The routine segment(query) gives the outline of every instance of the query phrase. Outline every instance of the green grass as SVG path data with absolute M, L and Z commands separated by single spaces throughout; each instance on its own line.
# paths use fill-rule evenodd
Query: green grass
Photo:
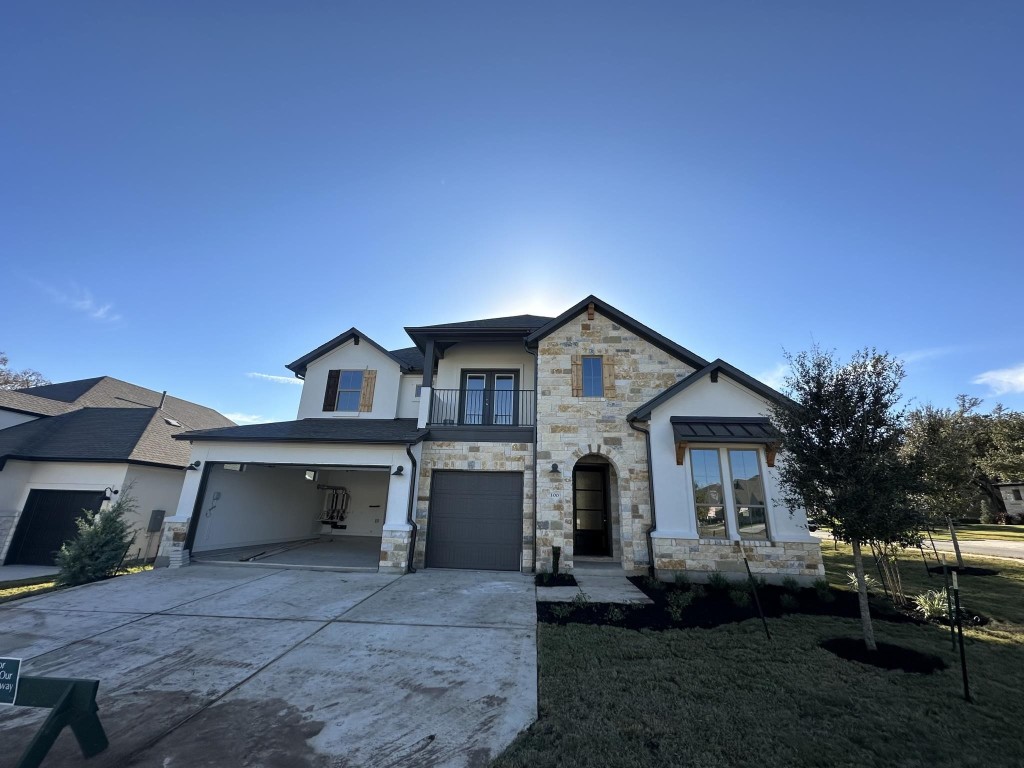
M 963 541 L 978 540 L 994 540 L 1011 541 L 1024 543 L 1024 525 L 967 524 L 957 524 L 956 528 L 958 539 Z M 950 540 L 949 528 L 938 528 L 932 531 L 932 537 L 936 540 Z M 927 543 L 927 535 L 924 539 Z
M 996 620 L 996 626 L 1005 625 L 1002 629 L 1016 629 L 1024 633 L 1024 560 L 996 559 L 964 555 L 965 565 L 999 570 L 999 576 L 964 576 L 959 579 L 962 603 L 968 608 Z M 900 572 L 905 594 L 908 598 L 930 589 L 940 589 L 944 584 L 941 574 L 933 574 L 929 579 L 918 550 L 906 550 L 900 561 Z M 852 549 L 840 542 L 837 549 L 831 541 L 823 541 L 821 547 L 827 578 L 831 586 L 848 589 L 848 572 L 853 570 Z M 878 578 L 878 572 L 870 555 L 866 560 L 866 572 Z M 929 566 L 936 566 L 933 556 L 928 557 Z M 956 561 L 949 555 L 946 561 L 951 564 Z
M 920 768 L 1022 766 L 1020 723 L 1024 721 L 1024 697 L 1020 693 L 1020 671 L 1024 666 L 1024 565 L 969 557 L 969 565 L 999 568 L 1000 576 L 962 578 L 961 584 L 967 604 L 1001 621 L 965 632 L 974 704 L 963 702 L 958 656 L 950 650 L 948 628 L 875 621 L 876 639 L 939 655 L 949 667 L 930 676 L 888 671 L 839 659 L 818 646 L 821 640 L 839 636 L 860 637 L 858 620 L 795 614 L 768 622 L 774 639 L 766 641 L 759 619 L 714 628 L 638 632 L 614 627 L 540 624 L 538 630 L 540 719 L 492 763 L 492 768 L 560 768 L 679 766 L 786 768 L 881 765 Z M 829 582 L 846 587 L 846 571 L 853 568 L 848 548 L 823 547 Z M 908 594 L 939 586 L 938 578 L 928 579 L 920 562 L 909 557 L 901 570 Z

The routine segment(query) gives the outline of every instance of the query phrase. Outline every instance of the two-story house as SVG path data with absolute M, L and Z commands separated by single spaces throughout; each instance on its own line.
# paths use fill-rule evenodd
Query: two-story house
M 158 564 L 182 565 L 193 559 L 404 571 L 411 567 L 549 571 L 557 548 L 566 571 L 583 560 L 617 564 L 628 574 L 653 569 L 663 578 L 684 571 L 698 579 L 713 571 L 744 574 L 743 553 L 754 571 L 776 581 L 790 575 L 806 582 L 823 574 L 818 543 L 807 531 L 804 511 L 784 506 L 775 470 L 778 446 L 765 413 L 780 394 L 721 360 L 709 362 L 591 295 L 555 319 L 528 315 L 405 328 L 415 346 L 388 351 L 354 327 L 287 366 L 304 384 L 295 421 L 189 432 L 178 437 L 192 442 L 192 466 L 176 514 L 166 523 Z

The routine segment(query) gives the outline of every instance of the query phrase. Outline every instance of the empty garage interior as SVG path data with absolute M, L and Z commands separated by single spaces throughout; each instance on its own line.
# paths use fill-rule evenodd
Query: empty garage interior
M 389 485 L 389 468 L 216 463 L 208 466 L 206 479 L 194 511 L 190 537 L 192 559 L 199 561 L 266 564 L 285 566 L 377 570 Z

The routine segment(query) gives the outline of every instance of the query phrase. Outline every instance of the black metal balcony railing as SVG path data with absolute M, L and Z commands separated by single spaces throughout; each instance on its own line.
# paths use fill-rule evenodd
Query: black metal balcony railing
M 534 391 L 513 389 L 433 389 L 428 424 L 442 426 L 532 426 L 534 422 Z

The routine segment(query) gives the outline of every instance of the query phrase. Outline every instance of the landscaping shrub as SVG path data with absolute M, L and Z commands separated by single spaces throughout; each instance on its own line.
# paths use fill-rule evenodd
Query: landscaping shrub
M 749 589 L 735 588 L 729 589 L 729 597 L 733 604 L 739 607 L 748 607 L 751 603 L 751 594 Z
M 790 593 L 796 593 L 800 588 L 799 582 L 791 576 L 786 576 L 781 583 L 784 590 Z
M 826 579 L 821 578 L 816 580 L 813 585 L 819 599 L 825 603 L 829 603 L 834 600 L 834 596 L 830 587 Z
M 731 585 L 729 581 L 721 572 L 713 572 L 708 579 L 708 586 L 712 589 L 722 591 L 727 591 Z
M 675 574 L 675 582 L 676 586 L 682 589 L 687 589 L 690 585 L 690 580 L 688 576 L 685 572 L 680 571 Z
M 799 601 L 793 594 L 785 593 L 780 596 L 779 600 L 779 604 L 782 610 L 786 612 L 791 612 L 796 611 L 799 607 Z
M 948 620 L 949 614 L 949 608 L 947 591 L 944 587 L 938 590 L 929 590 L 912 598 L 918 612 L 924 619 L 929 620 L 941 619 Z
M 869 594 L 878 592 L 881 586 L 879 581 L 869 574 L 865 573 L 864 579 L 867 590 Z M 853 571 L 847 571 L 847 577 L 851 591 L 857 591 L 859 587 L 856 575 Z
M 113 576 L 129 547 L 135 532 L 125 518 L 137 509 L 137 505 L 129 489 L 124 489 L 120 495 L 119 499 L 106 510 L 98 512 L 83 510 L 85 515 L 77 521 L 77 536 L 63 545 L 56 558 L 56 564 L 60 570 L 55 582 L 61 586 L 73 586 L 93 582 Z
M 676 622 L 681 621 L 684 609 L 693 603 L 694 597 L 694 592 L 674 591 L 667 594 L 667 600 L 666 611 L 672 620 Z

